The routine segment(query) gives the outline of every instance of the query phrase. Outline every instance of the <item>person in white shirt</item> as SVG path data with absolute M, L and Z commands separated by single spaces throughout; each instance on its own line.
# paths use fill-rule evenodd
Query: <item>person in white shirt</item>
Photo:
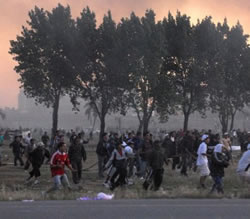
M 250 144 L 248 144 L 247 147 L 247 151 L 243 153 L 242 157 L 241 158 L 238 163 L 238 166 L 236 171 L 241 180 L 244 182 L 250 183 L 250 168 L 249 170 L 250 164 Z
M 30 144 L 30 142 L 32 138 L 31 135 L 31 133 L 28 133 L 24 140 L 24 142 L 28 147 Z
M 210 139 L 208 135 L 204 134 L 202 137 L 202 142 L 199 147 L 197 152 L 198 156 L 196 164 L 199 170 L 200 174 L 200 184 L 201 188 L 206 188 L 205 183 L 205 179 L 206 181 L 207 176 L 209 176 L 210 172 L 208 165 L 207 150 L 207 145 L 210 141 Z

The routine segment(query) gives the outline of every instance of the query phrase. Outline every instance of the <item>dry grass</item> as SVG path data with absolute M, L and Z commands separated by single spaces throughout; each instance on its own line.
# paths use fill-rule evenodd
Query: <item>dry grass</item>
M 63 190 L 44 195 L 44 191 L 48 190 L 52 186 L 52 182 L 48 165 L 43 165 L 41 170 L 42 176 L 40 179 L 40 184 L 34 186 L 30 185 L 25 185 L 24 182 L 28 175 L 21 167 L 15 167 L 11 164 L 0 167 L 0 177 L 1 181 L 0 188 L 0 201 L 7 200 L 75 200 L 80 197 L 84 196 L 93 197 L 99 192 L 112 193 L 101 185 L 103 181 L 97 178 L 97 168 L 96 166 L 87 171 L 83 172 L 83 181 L 78 187 L 74 186 L 72 191 Z M 180 175 L 179 171 L 172 171 L 169 166 L 165 168 L 164 178 L 161 190 L 156 192 L 150 191 L 144 191 L 142 188 L 142 181 L 135 179 L 135 184 L 124 188 L 117 188 L 114 193 L 116 199 L 131 199 L 154 198 L 226 198 L 230 199 L 239 198 L 250 198 L 249 185 L 243 184 L 239 181 L 235 172 L 237 162 L 235 160 L 233 165 L 226 169 L 226 174 L 224 182 L 225 195 L 219 195 L 215 194 L 211 195 L 209 193 L 209 189 L 205 190 L 201 190 L 196 187 L 198 187 L 199 175 L 189 170 L 189 177 L 184 177 Z M 87 149 L 88 153 L 88 160 L 84 165 L 85 168 L 96 162 L 96 156 L 92 146 L 92 148 Z M 4 161 L 5 163 L 12 162 L 13 157 L 9 148 L 5 145 L 3 148 L 3 153 L 9 155 L 10 159 L 9 161 Z M 208 188 L 211 188 L 213 182 L 210 177 L 207 181 Z M 71 181 L 71 176 L 68 171 L 68 176 Z

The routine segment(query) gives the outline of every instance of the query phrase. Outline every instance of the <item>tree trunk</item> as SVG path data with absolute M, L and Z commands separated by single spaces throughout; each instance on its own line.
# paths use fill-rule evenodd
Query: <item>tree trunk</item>
M 190 114 L 188 113 L 184 113 L 184 121 L 183 130 L 186 131 L 188 130 L 188 126 L 189 118 Z
M 222 114 L 220 120 L 222 127 L 222 133 L 224 133 L 228 131 L 228 118 L 226 117 L 229 117 L 224 114 L 226 113 L 223 113 L 223 116 Z
M 148 131 L 149 121 L 147 118 L 143 123 L 143 133 L 146 133 Z
M 146 133 L 148 130 L 148 108 L 146 105 L 143 111 L 143 122 L 142 120 L 143 124 L 143 133 Z
M 222 133 L 226 133 L 228 128 L 225 122 L 222 124 Z
M 52 138 L 54 138 L 57 130 L 58 128 L 58 113 L 59 109 L 60 95 L 58 95 L 55 97 L 55 101 L 53 107 L 52 122 Z
M 102 135 L 104 134 L 105 130 L 105 120 L 106 114 L 102 114 L 100 120 L 100 128 L 99 141 L 102 139 Z
M 122 124 L 122 120 L 120 116 L 118 119 L 118 128 L 119 132 L 121 132 Z
M 143 131 L 144 133 L 148 131 L 149 123 L 150 125 L 150 120 L 152 116 L 152 114 L 148 115 L 148 118 L 146 118 L 145 122 L 144 120 L 143 128 Z
M 139 120 L 139 126 L 137 132 L 142 132 L 143 126 L 143 121 L 141 120 Z
M 95 116 L 94 119 L 92 127 L 91 131 L 92 130 L 93 133 L 96 122 L 97 116 Z
M 235 117 L 237 111 L 236 111 L 231 114 L 231 118 L 230 131 L 232 131 L 234 127 L 234 123 Z

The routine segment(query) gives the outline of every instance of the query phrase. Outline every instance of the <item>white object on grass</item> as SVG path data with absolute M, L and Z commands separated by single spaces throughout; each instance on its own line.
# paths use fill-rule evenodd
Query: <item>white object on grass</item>
M 232 151 L 240 151 L 241 149 L 241 147 L 239 146 L 232 146 Z
M 22 200 L 22 202 L 34 202 L 34 200 Z
M 110 200 L 114 198 L 114 194 L 111 195 L 107 194 L 100 192 L 102 193 L 98 193 L 97 195 L 97 199 L 102 200 Z

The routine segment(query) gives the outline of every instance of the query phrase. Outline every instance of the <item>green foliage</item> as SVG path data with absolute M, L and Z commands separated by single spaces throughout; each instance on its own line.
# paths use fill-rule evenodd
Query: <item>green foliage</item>
M 168 54 L 164 58 L 164 63 L 162 69 L 162 75 L 169 86 L 164 89 L 163 92 L 167 98 L 172 89 L 171 95 L 175 100 L 172 105 L 176 106 L 175 110 L 183 112 L 184 118 L 184 130 L 187 130 L 188 126 L 188 119 L 191 113 L 198 111 L 203 114 L 207 106 L 208 97 L 207 88 L 207 73 L 209 52 L 211 54 L 211 47 L 207 47 L 205 46 L 207 42 L 211 42 L 213 35 L 206 34 L 214 28 L 209 17 L 207 18 L 193 27 L 190 22 L 190 18 L 185 15 L 182 15 L 178 12 L 175 19 L 169 12 L 168 18 L 163 20 L 163 26 L 167 43 L 167 48 Z M 159 102 L 159 112 L 162 117 L 169 113 L 163 110 L 167 101 L 162 98 Z
M 160 70 L 162 63 L 162 58 L 164 51 L 164 41 L 162 33 L 162 28 L 160 23 L 156 23 L 155 18 L 155 14 L 152 10 L 148 10 L 142 18 L 137 17 L 134 13 L 131 14 L 129 19 L 123 19 L 118 27 L 119 32 L 121 36 L 123 44 L 123 56 L 126 63 L 125 67 L 127 78 L 127 83 L 124 85 L 127 89 L 129 94 L 128 97 L 128 105 L 134 109 L 137 114 L 140 124 L 139 130 L 147 131 L 149 122 L 156 105 L 156 98 L 159 93 L 159 86 L 160 82 L 159 77 Z
M 74 30 L 74 21 L 72 20 L 69 7 L 65 8 L 59 4 L 58 7 L 52 10 L 52 12 L 45 11 L 37 7 L 29 13 L 30 21 L 28 21 L 29 28 L 24 27 L 20 37 L 18 35 L 16 41 L 11 41 L 11 45 L 10 52 L 14 57 L 18 64 L 15 68 L 16 72 L 20 75 L 20 81 L 24 89 L 25 94 L 30 97 L 34 97 L 37 102 L 45 104 L 47 106 L 53 106 L 55 98 L 58 94 L 64 95 L 65 91 L 72 85 L 72 67 L 69 58 L 71 51 L 72 38 L 71 34 Z
M 73 40 L 72 36 L 75 31 L 75 23 L 71 16 L 71 14 L 69 6 L 65 8 L 60 4 L 50 12 L 44 10 L 37 7 L 28 14 L 30 19 L 27 23 L 29 27 L 23 27 L 22 30 L 21 36 L 17 36 L 17 39 L 10 42 L 11 46 L 10 50 L 10 54 L 14 55 L 14 59 L 19 64 L 15 67 L 15 71 L 20 75 L 20 81 L 26 95 L 35 99 L 37 103 L 41 103 L 49 107 L 53 107 L 53 133 L 57 127 L 57 117 L 60 97 L 66 94 L 70 89 L 74 82 L 72 61 L 71 61 Z
M 77 37 L 75 51 L 78 56 L 75 60 L 77 79 L 74 88 L 76 96 L 81 97 L 88 100 L 90 105 L 98 116 L 101 122 L 100 135 L 101 136 L 105 128 L 105 118 L 108 113 L 120 111 L 122 112 L 124 108 L 123 97 L 125 90 L 122 86 L 123 82 L 122 56 L 121 43 L 118 36 L 116 23 L 112 20 L 111 12 L 104 16 L 102 24 L 97 29 L 96 24 L 95 15 L 88 7 L 82 11 L 81 18 L 77 18 Z
M 245 104 L 249 102 L 249 92 L 245 92 L 249 89 L 246 88 L 245 82 L 249 73 L 244 64 L 244 58 L 249 60 L 248 47 L 247 42 L 248 36 L 243 34 L 243 29 L 239 23 L 231 28 L 228 25 L 226 19 L 223 24 L 217 24 L 217 30 L 219 34 L 219 38 L 217 46 L 217 53 L 212 59 L 210 74 L 211 75 L 209 88 L 210 90 L 210 105 L 213 111 L 219 113 L 219 118 L 222 125 L 222 131 L 225 132 L 229 129 L 227 128 L 233 129 L 234 115 L 235 117 L 236 112 L 242 110 Z M 228 127 L 230 119 L 232 124 Z

